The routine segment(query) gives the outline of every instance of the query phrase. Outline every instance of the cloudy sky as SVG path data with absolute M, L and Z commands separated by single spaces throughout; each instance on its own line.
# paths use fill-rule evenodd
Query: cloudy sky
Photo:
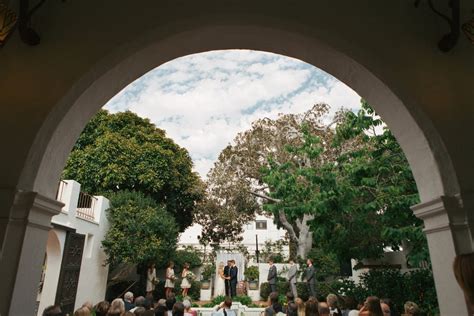
M 235 136 L 239 132 L 248 129 L 252 121 L 264 117 L 274 118 L 280 113 L 300 113 L 306 111 L 315 103 L 325 102 L 331 105 L 333 112 L 342 107 L 355 110 L 359 108 L 360 98 L 356 93 L 344 84 L 321 70 L 299 60 L 275 54 L 244 50 L 211 51 L 210 52 L 186 56 L 171 61 L 151 71 L 132 83 L 107 103 L 104 107 L 112 112 L 129 110 L 149 119 L 159 127 L 166 130 L 168 136 L 180 145 L 188 149 L 194 162 L 195 170 L 204 178 L 216 159 L 219 153 Z

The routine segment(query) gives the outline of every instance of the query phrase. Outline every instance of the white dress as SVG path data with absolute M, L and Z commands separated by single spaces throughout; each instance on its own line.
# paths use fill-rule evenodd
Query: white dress
M 191 287 L 191 283 L 190 282 L 186 277 L 186 274 L 190 271 L 188 270 L 184 270 L 182 273 L 182 278 L 181 287 L 182 289 L 189 288 Z
M 174 284 L 175 274 L 173 269 L 171 268 L 167 268 L 166 276 L 165 287 L 168 288 L 174 288 Z
M 215 287 L 214 296 L 225 295 L 225 281 L 223 277 L 223 269 L 218 269 L 218 272 L 215 281 Z
M 147 292 L 150 292 L 154 290 L 155 289 L 155 285 L 152 281 L 156 279 L 156 270 L 154 269 L 150 272 L 149 268 L 147 271 L 146 293 Z

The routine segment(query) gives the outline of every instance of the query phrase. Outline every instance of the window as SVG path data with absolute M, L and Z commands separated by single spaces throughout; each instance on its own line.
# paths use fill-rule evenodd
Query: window
M 266 230 L 267 228 L 267 221 L 265 220 L 257 220 L 256 223 L 256 229 L 259 230 Z

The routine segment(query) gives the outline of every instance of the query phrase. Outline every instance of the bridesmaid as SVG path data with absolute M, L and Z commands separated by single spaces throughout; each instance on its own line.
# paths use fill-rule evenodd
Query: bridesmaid
M 191 282 L 187 279 L 187 275 L 189 271 L 189 264 L 187 263 L 185 263 L 181 274 L 182 280 L 181 284 L 182 292 L 182 296 L 185 297 L 188 295 L 188 292 L 191 286 Z
M 165 296 L 167 300 L 173 292 L 174 288 L 175 274 L 174 269 L 174 265 L 173 261 L 170 261 L 167 268 L 166 272 L 165 291 Z
M 150 295 L 154 291 L 156 282 L 156 272 L 155 265 L 156 264 L 152 263 L 148 266 L 147 273 L 146 292 L 147 296 Z

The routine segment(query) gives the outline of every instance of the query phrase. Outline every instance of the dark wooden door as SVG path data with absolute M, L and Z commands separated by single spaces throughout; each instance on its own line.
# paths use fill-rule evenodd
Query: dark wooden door
M 79 278 L 84 245 L 85 235 L 74 233 L 76 232 L 68 231 L 66 237 L 65 245 L 61 267 L 55 303 L 60 305 L 65 316 L 68 312 L 70 316 L 73 314 Z

